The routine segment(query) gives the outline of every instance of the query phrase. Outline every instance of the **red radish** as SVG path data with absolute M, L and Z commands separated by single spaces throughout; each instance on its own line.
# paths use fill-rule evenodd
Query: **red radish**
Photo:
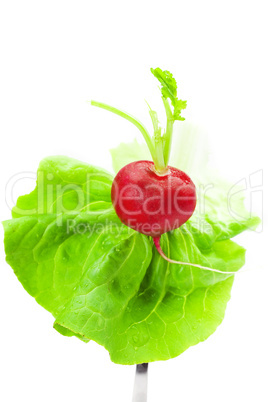
M 154 162 L 142 161 L 133 162 L 123 167 L 116 176 L 113 182 L 111 193 L 112 201 L 117 215 L 124 224 L 139 232 L 152 237 L 157 250 L 162 257 L 171 263 L 194 266 L 202 269 L 225 274 L 233 274 L 233 272 L 225 272 L 191 263 L 171 260 L 164 253 L 160 245 L 160 238 L 162 234 L 178 228 L 192 216 L 196 205 L 196 196 L 195 185 L 187 174 L 178 169 L 168 166 L 172 140 L 173 126 L 175 121 L 182 120 L 181 111 L 186 108 L 186 101 L 179 100 L 177 96 L 177 83 L 170 72 L 158 68 L 150 70 L 161 84 L 162 99 L 167 117 L 166 128 L 164 132 L 160 126 L 156 112 L 149 107 L 149 111 L 155 133 L 152 137 L 142 123 L 127 113 L 114 107 L 95 101 L 91 101 L 92 105 L 105 109 L 122 117 L 134 124 L 141 132 L 146 142 Z
M 152 161 L 137 161 L 124 166 L 118 173 L 115 178 L 112 185 L 111 196 L 114 208 L 121 221 L 126 225 L 139 232 L 152 237 L 156 248 L 160 255 L 170 263 L 184 265 L 193 266 L 201 269 L 224 274 L 234 274 L 235 272 L 222 271 L 196 264 L 172 260 L 165 255 L 161 247 L 160 242 L 161 235 L 171 230 L 177 229 L 191 217 L 195 209 L 196 203 L 196 193 L 194 184 L 187 174 L 178 169 L 169 166 L 166 172 L 161 175 L 156 172 Z
M 114 207 L 117 214 L 121 221 L 126 225 L 139 232 L 153 237 L 157 237 L 164 233 L 179 227 L 187 221 L 193 214 L 196 204 L 196 195 L 195 186 L 191 179 L 183 172 L 173 167 L 168 167 L 164 174 L 158 174 L 155 169 L 153 162 L 147 161 L 139 161 L 128 164 L 121 169 L 116 176 L 113 182 L 111 194 Z

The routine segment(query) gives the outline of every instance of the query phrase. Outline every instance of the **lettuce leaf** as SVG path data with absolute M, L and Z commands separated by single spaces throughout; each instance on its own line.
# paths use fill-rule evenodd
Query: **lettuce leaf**
M 134 364 L 172 358 L 211 335 L 223 319 L 233 281 L 233 276 L 204 271 L 197 268 L 170 264 L 157 253 L 150 238 L 134 231 L 121 224 L 113 209 L 110 198 L 112 176 L 105 171 L 67 157 L 48 157 L 40 163 L 36 188 L 32 193 L 19 198 L 13 213 L 13 219 L 4 222 L 6 258 L 24 288 L 39 304 L 52 313 L 55 318 L 54 329 L 66 336 L 75 336 L 84 341 L 94 340 L 108 350 L 113 362 L 121 364 Z M 247 228 L 256 226 L 259 220 L 248 216 L 238 222 L 231 219 L 219 220 L 226 212 L 213 214 L 199 214 L 206 226 L 199 225 L 194 217 L 179 229 L 162 237 L 162 246 L 166 254 L 175 260 L 188 261 L 226 271 L 236 271 L 244 265 L 246 250 L 229 239 Z M 122 146 L 112 152 L 118 168 L 120 163 L 122 150 L 124 148 L 123 163 L 127 163 L 127 156 L 135 157 L 134 148 L 131 144 Z M 214 199 L 210 198 L 211 206 Z
M 110 174 L 103 169 L 94 167 L 80 161 L 70 158 L 58 156 L 51 156 L 41 161 L 37 174 L 37 182 L 38 184 L 32 193 L 19 197 L 16 205 L 12 211 L 12 217 L 15 218 L 27 215 L 38 215 L 69 212 L 72 211 L 79 211 L 96 210 L 111 207 L 111 186 L 113 178 Z

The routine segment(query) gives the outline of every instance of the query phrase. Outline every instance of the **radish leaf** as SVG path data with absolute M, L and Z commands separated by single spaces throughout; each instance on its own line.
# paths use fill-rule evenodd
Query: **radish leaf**
M 164 99 L 170 99 L 172 105 L 174 109 L 173 114 L 173 119 L 176 120 L 184 120 L 186 119 L 181 116 L 181 110 L 186 109 L 187 103 L 187 101 L 179 100 L 177 96 L 177 84 L 175 79 L 172 74 L 168 71 L 164 70 L 164 71 L 159 68 L 154 68 L 156 69 L 151 68 L 151 70 L 152 74 L 156 77 L 161 84 L 161 92 Z

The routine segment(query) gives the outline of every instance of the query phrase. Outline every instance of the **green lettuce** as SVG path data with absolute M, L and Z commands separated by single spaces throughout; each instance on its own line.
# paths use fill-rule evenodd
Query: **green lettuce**
M 189 347 L 203 341 L 213 333 L 222 321 L 233 283 L 234 276 L 205 271 L 194 267 L 170 264 L 158 254 L 150 238 L 132 230 L 121 223 L 113 209 L 110 196 L 112 177 L 108 172 L 73 159 L 62 156 L 45 158 L 39 165 L 36 189 L 31 193 L 19 198 L 12 212 L 13 219 L 4 222 L 6 258 L 24 288 L 39 304 L 52 313 L 55 318 L 54 329 L 66 336 L 75 336 L 86 342 L 93 340 L 107 349 L 113 362 L 121 364 L 134 364 L 168 359 L 179 355 Z M 199 211 L 181 228 L 162 236 L 162 246 L 166 254 L 175 260 L 191 262 L 212 267 L 224 271 L 238 271 L 245 263 L 245 249 L 229 239 L 246 229 L 256 227 L 259 220 L 246 214 L 239 220 L 232 219 L 226 208 L 226 183 L 222 184 L 207 195 L 208 210 L 203 213 Z M 121 162 L 125 164 L 140 157 L 142 146 L 136 143 L 125 144 L 112 151 L 114 165 L 118 171 Z M 235 206 L 244 211 L 242 197 L 235 201 Z M 175 165 L 184 158 L 177 153 L 173 159 Z M 197 168 L 191 172 L 197 179 Z M 189 174 L 191 166 L 185 167 Z

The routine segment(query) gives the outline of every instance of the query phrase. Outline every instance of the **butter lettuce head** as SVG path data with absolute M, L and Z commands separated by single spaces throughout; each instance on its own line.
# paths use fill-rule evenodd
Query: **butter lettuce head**
M 113 177 L 106 171 L 64 156 L 52 156 L 41 161 L 38 171 L 36 189 L 31 193 L 19 198 L 12 212 L 13 219 L 4 222 L 6 259 L 24 288 L 39 304 L 52 313 L 55 319 L 54 328 L 65 336 L 75 336 L 86 342 L 93 340 L 107 349 L 113 362 L 121 364 L 134 364 L 168 359 L 178 356 L 189 347 L 207 339 L 222 321 L 233 283 L 234 276 L 206 271 L 193 267 L 170 264 L 158 254 L 150 238 L 132 230 L 122 224 L 116 215 L 111 202 L 110 194 Z M 238 271 L 245 263 L 245 249 L 230 239 L 247 229 L 255 229 L 260 219 L 250 216 L 244 207 L 241 192 L 230 198 L 229 190 L 231 186 L 215 174 L 211 175 L 206 169 L 206 154 L 205 143 L 196 136 L 198 130 L 186 124 L 174 149 L 171 164 L 187 172 L 197 184 L 214 184 L 199 200 L 200 206 L 190 220 L 180 228 L 162 236 L 161 243 L 165 253 L 173 259 L 207 266 L 224 271 Z M 136 142 L 122 145 L 112 151 L 113 164 L 116 171 L 131 161 L 150 158 L 145 148 Z M 197 151 L 193 151 L 194 144 Z

